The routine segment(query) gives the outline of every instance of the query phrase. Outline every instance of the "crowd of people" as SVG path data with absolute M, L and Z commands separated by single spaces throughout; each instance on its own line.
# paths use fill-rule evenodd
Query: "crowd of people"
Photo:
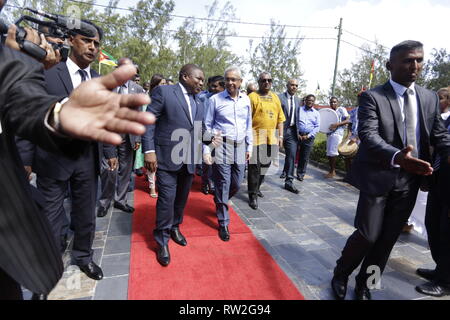
M 177 84 L 157 73 L 141 87 L 139 74 L 127 58 L 121 58 L 113 74 L 101 77 L 90 67 L 98 55 L 103 35 L 102 29 L 89 22 L 98 30 L 94 38 L 75 33 L 67 39 L 72 49 L 67 61 L 58 61 L 58 56 L 47 44 L 54 36 L 49 29 L 39 43 L 49 52 L 43 75 L 35 61 L 18 52 L 1 46 L 0 75 L 10 83 L 2 87 L 0 105 L 3 130 L 1 144 L 9 147 L 10 160 L 1 164 L 15 170 L 2 170 L 1 186 L 9 201 L 0 207 L 0 298 L 21 299 L 20 284 L 34 292 L 33 299 L 44 299 L 62 275 L 61 255 L 66 250 L 69 230 L 73 231 L 72 260 L 87 276 L 95 280 L 103 279 L 102 269 L 92 259 L 96 219 L 107 215 L 111 207 L 130 213 L 135 209 L 127 203 L 127 192 L 132 189 L 132 172 L 148 180 L 150 197 L 157 198 L 154 235 L 157 245 L 157 261 L 164 267 L 172 262 L 168 244 L 171 239 L 182 247 L 189 243 L 181 230 L 184 212 L 196 171 L 202 178 L 201 192 L 213 195 L 216 208 L 218 237 L 223 241 L 230 241 L 229 201 L 239 190 L 247 171 L 248 205 L 258 210 L 258 198 L 263 197 L 261 187 L 271 165 L 282 148 L 286 154 L 281 177 L 286 191 L 299 194 L 293 180 L 304 181 L 310 154 L 321 123 L 319 112 L 314 108 L 315 96 L 310 94 L 301 99 L 297 96 L 298 79 L 288 79 L 285 93 L 277 94 L 272 91 L 272 75 L 262 71 L 255 84 L 242 88 L 243 78 L 240 68 L 231 66 L 220 75 L 210 77 L 204 92 L 205 74 L 196 64 L 186 64 L 180 70 Z M 450 227 L 448 202 L 450 154 L 449 91 L 442 88 L 437 94 L 415 84 L 423 63 L 423 48 L 420 42 L 406 40 L 392 49 L 387 67 L 392 78 L 385 84 L 362 93 L 359 98 L 359 107 L 350 115 L 334 96 L 330 100 L 330 107 L 337 113 L 338 121 L 330 125 L 326 152 L 330 167 L 327 178 L 336 176 L 336 158 L 347 127 L 351 123 L 351 139 L 360 147 L 349 168 L 347 180 L 361 191 L 355 218 L 355 231 L 349 238 L 335 267 L 331 287 L 337 299 L 345 299 L 349 275 L 361 264 L 355 290 L 357 300 L 371 299 L 373 266 L 383 272 L 392 249 L 413 208 L 419 188 L 429 190 L 426 219 L 429 242 L 436 270 L 418 269 L 418 274 L 430 281 L 416 288 L 422 293 L 435 296 L 450 295 Z M 32 172 L 36 174 L 36 188 L 25 182 Z M 68 197 L 71 202 L 70 216 L 65 213 L 64 202 Z M 17 238 L 19 247 L 5 245 Z M 14 45 L 13 26 L 8 41 Z M 34 200 L 33 205 L 24 201 L 28 196 Z M 146 114 L 126 107 L 139 107 Z M 14 79 L 8 63 L 15 67 Z M 11 212 L 19 219 L 12 223 Z M 97 197 L 98 179 L 101 192 Z

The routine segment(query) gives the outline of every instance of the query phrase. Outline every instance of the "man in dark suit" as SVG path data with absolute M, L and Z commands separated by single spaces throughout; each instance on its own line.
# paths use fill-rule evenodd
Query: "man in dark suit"
M 429 189 L 426 207 L 425 223 L 431 255 L 437 266 L 433 269 L 418 268 L 415 272 L 429 282 L 417 286 L 416 290 L 421 293 L 428 295 L 440 297 L 446 295 L 450 295 L 450 199 L 449 195 L 450 185 L 450 158 L 445 158 L 445 154 L 441 155 L 435 152 L 434 157 L 433 166 L 434 170 Z M 440 101 L 440 108 L 441 116 L 444 121 L 444 126 L 450 131 L 447 123 L 449 118 L 444 119 L 444 114 L 446 113 L 450 98 L 448 89 L 444 88 L 437 91 Z
M 131 180 L 131 174 L 134 163 L 133 158 L 135 150 L 139 149 L 141 141 L 141 137 L 128 134 L 122 134 L 122 142 L 119 146 L 103 145 L 103 155 L 101 158 L 101 168 L 100 172 L 101 182 L 101 194 L 97 211 L 97 217 L 105 217 L 113 200 L 114 200 L 114 207 L 128 213 L 134 212 L 134 208 L 127 204 L 127 195 Z M 130 80 L 120 87 L 116 88 L 115 91 L 120 94 L 144 93 L 143 88 L 134 81 Z M 118 60 L 118 66 L 123 65 L 127 60 L 125 57 Z
M 448 153 L 450 148 L 450 138 L 439 117 L 439 101 L 436 94 L 415 84 L 423 65 L 423 45 L 418 41 L 405 41 L 395 46 L 391 51 L 387 67 L 391 74 L 391 80 L 385 84 L 363 93 L 360 97 L 358 114 L 359 122 L 359 136 L 361 143 L 349 174 L 349 181 L 360 190 L 360 195 L 355 220 L 356 231 L 350 236 L 337 263 L 331 285 L 336 298 L 345 299 L 348 278 L 353 271 L 362 263 L 359 273 L 356 277 L 355 295 L 357 299 L 365 300 L 371 299 L 370 288 L 377 284 L 388 260 L 391 251 L 414 206 L 418 190 L 423 176 L 431 175 L 433 171 L 431 165 L 430 146 L 434 147 L 437 152 Z
M 47 150 L 65 152 L 75 157 L 86 147 L 86 142 L 69 139 L 69 137 L 86 140 L 96 139 L 103 142 L 117 144 L 120 136 L 114 132 L 120 133 L 126 131 L 140 135 L 145 129 L 139 122 L 147 125 L 151 120 L 145 113 L 138 117 L 135 111 L 124 114 L 118 107 L 132 107 L 148 103 L 148 97 L 119 98 L 110 90 L 126 81 L 134 74 L 135 69 L 129 66 L 124 67 L 113 75 L 106 76 L 76 90 L 64 104 L 59 103 L 65 97 L 49 95 L 46 91 L 41 65 L 23 54 L 0 45 L 0 192 L 2 196 L 0 203 L 0 300 L 9 299 L 22 299 L 21 285 L 33 292 L 40 294 L 48 294 L 61 277 L 63 270 L 62 259 L 54 240 L 48 220 L 39 211 L 31 200 L 24 170 L 15 146 L 15 135 L 28 139 Z M 0 0 L 0 11 L 6 1 Z M 130 126 L 130 121 L 136 122 Z
M 43 211 L 47 216 L 58 244 L 62 247 L 64 240 L 63 228 L 67 221 L 64 206 L 64 199 L 69 186 L 72 203 L 71 214 L 71 227 L 74 232 L 72 255 L 75 264 L 89 277 L 96 280 L 102 279 L 103 275 L 101 268 L 92 260 L 93 254 L 92 246 L 95 235 L 95 211 L 97 184 L 97 177 L 99 173 L 99 145 L 91 142 L 81 155 L 75 159 L 61 153 L 50 153 L 38 147 L 34 151 L 33 170 L 37 176 L 37 187 L 46 200 L 46 206 Z M 102 34 L 102 30 L 96 26 L 98 32 L 96 36 L 92 38 L 77 34 L 70 37 L 69 42 L 71 49 L 70 55 L 66 62 L 62 62 L 50 69 L 45 71 L 46 89 L 49 94 L 63 96 L 67 96 L 83 82 L 99 76 L 89 65 L 97 58 Z M 66 248 L 60 247 L 61 252 Z M 23 154 L 24 159 L 29 157 Z
M 161 265 L 166 266 L 170 263 L 170 256 L 168 242 L 170 237 L 179 245 L 186 246 L 187 242 L 179 228 L 183 220 L 183 213 L 192 183 L 196 164 L 202 163 L 202 122 L 205 108 L 196 95 L 201 92 L 204 80 L 204 73 L 197 65 L 187 64 L 179 71 L 179 85 L 159 86 L 152 91 L 152 101 L 146 110 L 155 114 L 157 121 L 155 125 L 150 126 L 142 138 L 143 148 L 145 155 L 145 165 L 150 172 L 155 172 L 156 168 L 157 184 L 159 192 L 156 210 L 156 227 L 154 231 L 154 236 L 158 245 L 157 260 Z
M 286 121 L 284 123 L 283 144 L 285 151 L 285 162 L 282 174 L 279 178 L 285 179 L 285 183 L 284 188 L 289 191 L 298 194 L 299 192 L 293 184 L 294 177 L 295 161 L 298 145 L 298 138 L 296 120 L 296 116 L 297 110 L 300 106 L 300 99 L 295 95 L 298 89 L 298 81 L 295 79 L 290 79 L 287 83 L 287 91 L 279 96 L 284 113 L 286 117 Z

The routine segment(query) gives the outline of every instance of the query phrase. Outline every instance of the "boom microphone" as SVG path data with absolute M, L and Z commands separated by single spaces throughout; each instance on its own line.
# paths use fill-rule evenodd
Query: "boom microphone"
M 81 20 L 76 18 L 63 16 L 62 15 L 52 14 L 47 13 L 40 10 L 35 10 L 30 8 L 26 8 L 26 10 L 45 17 L 54 21 L 58 26 L 72 31 L 78 34 L 88 37 L 95 37 L 97 33 L 97 29 L 92 25 Z

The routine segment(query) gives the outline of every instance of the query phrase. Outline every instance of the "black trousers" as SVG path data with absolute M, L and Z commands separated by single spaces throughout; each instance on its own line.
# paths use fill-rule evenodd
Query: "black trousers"
M 450 170 L 448 165 L 443 166 L 434 173 L 434 182 L 431 187 L 428 195 L 425 220 L 425 223 L 428 236 L 428 240 L 432 257 L 436 264 L 436 276 L 435 280 L 442 284 L 450 286 L 450 216 L 449 218 L 450 210 L 449 202 L 450 194 Z
M 272 159 L 272 155 L 276 155 L 278 146 L 276 145 L 258 145 L 253 148 L 253 153 L 248 166 L 248 173 L 247 177 L 248 183 L 248 190 L 249 196 L 256 196 L 256 195 L 260 189 L 260 187 L 264 180 L 265 175 L 271 164 Z
M 61 236 L 65 218 L 64 200 L 67 189 L 70 183 L 70 194 L 72 202 L 72 206 L 70 215 L 71 219 L 71 226 L 74 231 L 74 237 L 72 251 L 71 253 L 75 264 L 80 265 L 86 265 L 92 261 L 93 253 L 92 246 L 95 235 L 95 227 L 96 219 L 95 210 L 97 186 L 97 176 L 93 154 L 89 153 L 87 156 L 80 160 L 71 176 L 66 180 L 58 180 L 38 174 L 37 179 L 37 185 L 39 190 L 46 200 L 46 207 L 42 210 L 46 215 L 50 223 L 57 245 L 61 246 Z
M 303 177 L 306 173 L 307 166 L 309 161 L 310 155 L 314 145 L 315 137 L 314 137 L 309 138 L 309 139 L 297 142 L 300 150 L 299 151 L 299 160 L 297 168 L 297 176 L 299 176 Z
M 342 277 L 347 277 L 362 263 L 359 274 L 356 276 L 356 280 L 359 285 L 367 285 L 367 280 L 373 273 L 374 268 L 378 267 L 381 274 L 384 270 L 393 247 L 397 240 L 414 207 L 418 191 L 419 185 L 415 181 L 408 191 L 391 191 L 387 195 L 379 196 L 374 196 L 361 192 L 360 195 L 355 218 L 355 227 L 357 230 L 349 237 L 340 257 L 337 261 L 336 267 L 334 271 L 335 275 Z
M 20 285 L 5 272 L 0 268 L 0 300 L 23 300 L 22 290 Z
M 283 142 L 285 151 L 285 162 L 283 171 L 286 175 L 285 182 L 287 184 L 292 184 L 294 179 L 295 161 L 296 156 L 298 147 L 298 135 L 297 131 L 296 126 L 292 126 L 285 130 L 284 138 Z
M 193 174 L 189 173 L 187 165 L 183 165 L 178 171 L 167 171 L 159 169 L 156 172 L 156 185 L 159 191 L 156 208 L 156 227 L 154 230 L 154 237 L 157 243 L 161 246 L 167 245 L 170 238 L 170 231 L 174 228 L 179 227 L 183 221 L 184 211 L 192 184 L 194 176 Z

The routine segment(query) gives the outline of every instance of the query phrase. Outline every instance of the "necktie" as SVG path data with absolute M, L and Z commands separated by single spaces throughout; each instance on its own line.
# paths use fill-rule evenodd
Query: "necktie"
M 123 86 L 120 86 L 118 90 L 118 94 L 124 94 L 125 90 L 125 85 L 121 85 Z
M 195 118 L 197 107 L 197 105 L 195 101 L 194 96 L 193 94 L 189 94 L 190 103 L 191 107 L 191 119 L 193 123 Z
M 87 80 L 87 72 L 85 70 L 79 69 L 78 71 L 80 74 L 81 78 L 81 82 L 83 82 Z
M 405 121 L 406 143 L 413 146 L 414 150 L 412 152 L 412 157 L 418 157 L 418 153 L 416 139 L 416 116 L 413 111 L 410 99 L 411 99 L 408 88 L 403 95 L 404 99 L 404 107 Z
M 294 105 L 293 96 L 291 96 L 290 99 L 290 107 L 289 122 L 289 126 L 292 126 L 293 122 L 294 110 Z

